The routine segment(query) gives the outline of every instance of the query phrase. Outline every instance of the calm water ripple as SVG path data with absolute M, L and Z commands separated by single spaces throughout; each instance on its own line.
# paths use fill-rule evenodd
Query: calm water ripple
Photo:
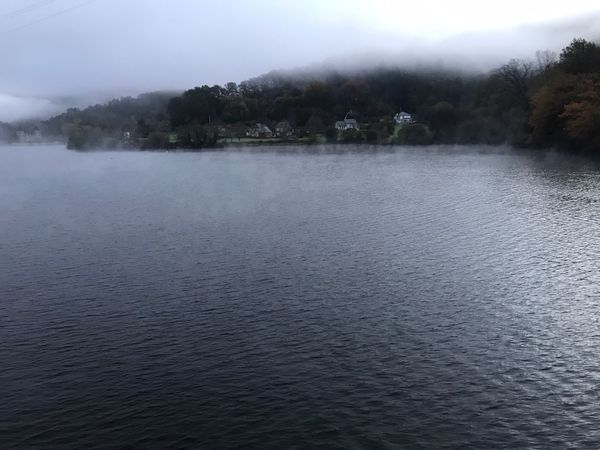
M 280 149 L 202 153 L 70 152 L 58 147 L 0 147 L 0 448 L 87 448 L 600 448 L 600 232 L 600 164 L 580 157 L 473 148 L 383 149 Z

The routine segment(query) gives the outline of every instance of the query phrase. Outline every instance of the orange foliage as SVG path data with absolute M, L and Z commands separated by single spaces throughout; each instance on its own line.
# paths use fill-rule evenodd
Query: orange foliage
M 559 73 L 536 93 L 532 99 L 533 110 L 530 122 L 532 129 L 532 139 L 534 143 L 542 144 L 550 142 L 555 142 L 557 138 L 567 142 L 584 143 L 600 138 L 600 76 L 593 74 L 570 75 Z
M 559 117 L 565 120 L 565 128 L 570 138 L 576 141 L 585 141 L 596 137 L 600 135 L 600 82 L 589 78 L 582 78 L 578 86 L 577 93 L 574 99 L 565 105 L 564 111 Z
M 530 121 L 532 128 L 532 142 L 538 144 L 545 144 L 555 141 L 557 136 L 560 136 L 561 132 L 564 127 L 564 120 L 560 117 L 564 110 L 564 106 L 575 98 L 578 82 L 577 77 L 572 75 L 557 74 L 542 87 L 532 98 L 532 115 Z

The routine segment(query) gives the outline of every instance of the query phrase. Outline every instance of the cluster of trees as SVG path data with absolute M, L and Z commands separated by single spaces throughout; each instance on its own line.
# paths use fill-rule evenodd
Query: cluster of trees
M 557 146 L 576 149 L 598 149 L 600 144 L 600 45 L 576 38 L 559 56 L 549 52 L 537 52 L 535 61 L 513 60 L 491 73 L 477 74 L 446 71 L 410 71 L 389 68 L 350 73 L 320 73 L 311 75 L 280 72 L 273 72 L 241 83 L 197 87 L 181 94 L 165 93 L 146 94 L 135 98 L 123 98 L 82 110 L 72 109 L 43 123 L 42 130 L 46 136 L 69 138 L 70 147 L 125 146 L 148 148 L 182 147 L 197 148 L 217 145 L 220 137 L 241 137 L 247 128 L 259 122 L 273 125 L 280 121 L 288 121 L 302 136 L 318 136 L 327 141 L 418 144 L 443 143 L 472 144 L 476 143 L 495 144 L 507 143 L 524 146 Z M 332 126 L 350 110 L 359 116 L 361 131 L 337 132 Z M 393 123 L 392 116 L 402 110 L 411 113 L 416 120 L 415 124 L 399 127 Z
M 165 141 L 164 137 L 171 131 L 171 124 L 167 109 L 169 101 L 179 93 L 172 92 L 156 92 L 143 94 L 135 98 L 127 97 L 112 100 L 106 104 L 91 106 L 82 110 L 75 108 L 69 109 L 65 112 L 39 124 L 43 135 L 52 139 L 66 139 L 70 148 L 79 149 L 131 147 L 136 147 L 155 144 L 158 149 Z
M 16 141 L 17 137 L 15 129 L 9 124 L 0 121 L 0 143 L 12 143 Z
M 532 109 L 530 121 L 531 130 L 530 143 L 541 146 L 556 145 L 569 148 L 580 148 L 594 150 L 600 150 L 600 45 L 577 38 L 560 54 L 560 61 L 546 72 L 541 80 L 540 85 L 532 97 L 531 102 Z

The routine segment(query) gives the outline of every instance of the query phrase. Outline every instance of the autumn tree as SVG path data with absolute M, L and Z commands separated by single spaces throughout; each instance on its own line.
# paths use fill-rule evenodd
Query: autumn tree
M 530 139 L 530 143 L 537 145 L 549 145 L 564 140 L 564 118 L 560 116 L 564 111 L 565 105 L 574 99 L 577 87 L 577 77 L 572 75 L 558 73 L 552 79 L 539 89 L 532 99 L 532 104 L 533 108 L 530 122 L 532 129 Z
M 564 110 L 559 117 L 565 121 L 565 127 L 570 139 L 579 144 L 584 144 L 597 145 L 600 141 L 600 79 L 597 77 L 593 78 L 587 77 L 579 80 L 577 87 L 577 92 L 574 99 L 565 105 Z

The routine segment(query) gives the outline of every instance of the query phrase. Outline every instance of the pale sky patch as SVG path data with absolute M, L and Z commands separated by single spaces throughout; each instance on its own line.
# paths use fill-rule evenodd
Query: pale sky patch
M 289 69 L 327 60 L 357 65 L 385 58 L 401 66 L 412 59 L 439 61 L 464 68 L 490 69 L 513 57 L 530 57 L 539 49 L 559 50 L 574 37 L 594 38 L 600 36 L 600 5 L 597 0 L 542 1 L 512 0 L 495 1 L 439 0 L 400 1 L 388 0 L 304 0 L 300 1 L 266 0 L 1 0 L 0 5 L 0 54 L 3 64 L 0 80 L 0 94 L 11 98 L 28 99 L 36 106 L 40 98 L 73 96 L 101 98 L 161 89 L 186 89 L 197 85 L 240 81 L 276 69 Z

